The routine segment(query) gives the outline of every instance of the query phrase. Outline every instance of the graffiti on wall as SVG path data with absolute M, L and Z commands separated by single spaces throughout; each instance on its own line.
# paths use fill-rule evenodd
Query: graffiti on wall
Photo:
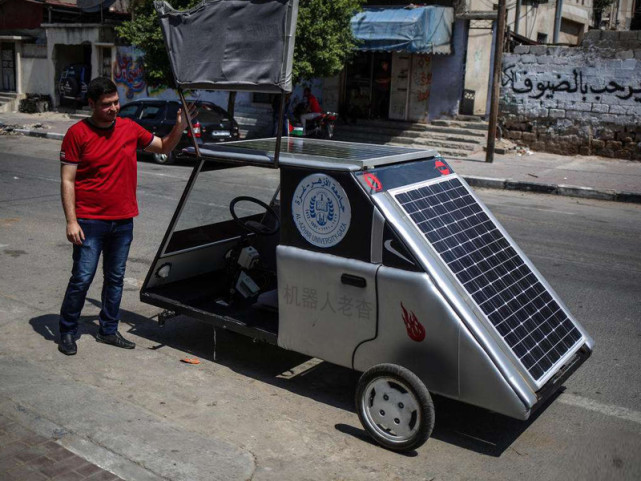
M 417 121 L 421 122 L 426 120 L 432 80 L 432 58 L 428 55 L 412 55 L 412 63 L 410 85 L 409 120 Z
M 607 82 L 601 78 L 595 82 L 585 79 L 582 71 L 574 68 L 571 75 L 551 74 L 554 78 L 550 80 L 541 80 L 538 73 L 534 76 L 528 74 L 528 71 L 517 71 L 516 65 L 510 65 L 502 69 L 502 86 L 510 88 L 514 94 L 525 94 L 532 99 L 553 99 L 557 93 L 580 94 L 583 101 L 604 101 L 602 97 L 613 96 L 622 101 L 631 100 L 641 103 L 641 81 L 636 82 L 638 86 L 633 86 L 634 82 L 618 82 L 614 79 Z
M 141 55 L 137 55 L 131 48 L 118 49 L 113 75 L 114 80 L 117 85 L 124 88 L 126 98 L 130 100 L 138 93 L 145 91 L 146 85 L 144 74 L 144 67 Z

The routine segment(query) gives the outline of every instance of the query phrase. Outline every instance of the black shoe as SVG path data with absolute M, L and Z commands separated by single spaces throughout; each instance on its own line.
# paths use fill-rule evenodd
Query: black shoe
M 96 336 L 96 341 L 107 344 L 126 349 L 135 349 L 135 343 L 125 339 L 118 331 L 114 334 L 110 335 L 103 335 L 99 333 Z
M 60 340 L 58 346 L 58 350 L 64 354 L 69 356 L 77 354 L 77 346 L 74 338 L 74 334 L 70 333 L 65 333 L 61 335 Z

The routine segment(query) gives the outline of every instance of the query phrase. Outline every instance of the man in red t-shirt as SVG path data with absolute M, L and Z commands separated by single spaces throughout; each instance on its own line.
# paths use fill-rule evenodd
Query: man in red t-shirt
M 306 127 L 307 121 L 316 118 L 322 114 L 322 110 L 318 101 L 315 96 L 311 92 L 311 88 L 305 87 L 303 96 L 307 101 L 306 113 L 302 114 L 300 118 L 303 124 L 303 133 L 306 133 Z
M 97 269 L 99 258 L 102 253 L 104 278 L 97 341 L 132 350 L 136 344 L 125 339 L 117 330 L 126 262 L 133 237 L 133 218 L 139 214 L 136 197 L 137 175 L 137 148 L 150 152 L 168 154 L 176 147 L 187 124 L 187 117 L 179 109 L 174 127 L 164 139 L 157 137 L 129 119 L 117 117 L 120 107 L 116 85 L 109 78 L 96 78 L 89 83 L 87 95 L 92 116 L 73 125 L 63 139 L 60 155 L 61 167 L 61 197 L 67 224 L 66 231 L 67 238 L 73 245 L 73 268 L 61 309 L 59 350 L 66 355 L 74 355 L 77 351 L 76 338 L 80 314 L 90 285 Z M 194 116 L 193 106 L 188 114 Z

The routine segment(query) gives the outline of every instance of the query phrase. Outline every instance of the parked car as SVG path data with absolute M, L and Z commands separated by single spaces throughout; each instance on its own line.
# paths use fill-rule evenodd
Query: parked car
M 70 104 L 75 107 L 87 105 L 87 91 L 90 80 L 91 73 L 91 69 L 89 65 L 81 64 L 74 64 L 64 67 L 58 83 L 59 99 L 60 105 Z
M 181 106 L 180 102 L 173 100 L 149 99 L 138 99 L 123 106 L 118 116 L 132 119 L 155 135 L 161 137 L 167 135 L 174 126 L 177 112 Z M 213 103 L 205 101 L 195 101 L 198 111 L 198 115 L 193 125 L 195 135 L 199 144 L 239 139 L 239 128 L 237 123 L 226 110 Z M 176 160 L 183 148 L 192 145 L 189 131 L 185 130 L 176 150 L 168 155 L 160 154 L 151 154 L 155 162 L 163 164 L 169 164 Z

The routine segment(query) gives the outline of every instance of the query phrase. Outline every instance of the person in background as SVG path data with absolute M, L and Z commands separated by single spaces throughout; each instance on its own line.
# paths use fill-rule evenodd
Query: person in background
M 89 118 L 78 122 L 69 128 L 63 140 L 60 153 L 61 169 L 61 194 L 66 223 L 66 237 L 73 245 L 73 262 L 72 273 L 62 303 L 59 322 L 60 338 L 58 350 L 66 355 L 74 355 L 77 351 L 76 339 L 79 319 L 87 293 L 96 272 L 99 259 L 102 253 L 104 278 L 101 299 L 102 304 L 99 316 L 99 330 L 96 336 L 96 341 L 126 349 L 133 349 L 136 345 L 118 333 L 119 314 L 126 263 L 133 236 L 133 218 L 139 214 L 136 196 L 137 178 L 137 148 L 150 152 L 168 154 L 176 147 L 187 124 L 187 116 L 179 109 L 176 118 L 176 124 L 166 137 L 158 138 L 130 119 L 117 117 L 120 107 L 116 85 L 109 78 L 99 77 L 89 83 L 87 95 L 92 114 Z M 188 116 L 195 117 L 195 108 L 192 104 Z
M 303 95 L 307 102 L 306 112 L 300 116 L 301 121 L 303 125 L 303 133 L 306 134 L 306 125 L 307 121 L 318 117 L 322 114 L 322 110 L 318 101 L 315 96 L 311 93 L 311 89 L 309 87 L 305 87 Z

